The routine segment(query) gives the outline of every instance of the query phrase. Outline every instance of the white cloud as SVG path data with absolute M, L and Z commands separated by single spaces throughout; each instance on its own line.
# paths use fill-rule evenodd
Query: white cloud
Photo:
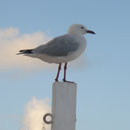
M 3 39 L 7 40 L 5 39 L 10 39 L 17 36 L 19 34 L 19 30 L 16 28 L 15 28 L 9 27 L 11 28 L 1 29 L 0 30 L 0 40 L 5 40 Z
M 47 129 L 45 130 L 50 130 L 50 125 L 46 125 L 48 124 L 43 123 L 43 117 L 46 113 L 50 112 L 50 106 L 48 104 L 48 99 L 44 99 L 38 100 L 34 97 L 33 96 L 32 100 L 27 103 L 25 107 L 24 116 L 22 124 L 22 126 L 21 130 L 42 130 Z
M 50 38 L 44 33 L 43 32 L 39 32 L 28 34 L 20 34 L 18 29 L 16 28 L 8 28 L 6 29 L 0 29 L 0 62 L 0 69 L 7 69 L 22 68 L 26 69 L 25 68 L 29 69 L 29 68 L 33 69 L 37 67 L 38 68 L 42 66 L 43 68 L 43 64 L 40 63 L 40 60 L 34 60 L 33 58 L 22 56 L 16 55 L 20 49 L 34 48 L 35 47 L 41 44 L 43 44 L 47 42 Z M 46 65 L 45 63 L 44 65 Z

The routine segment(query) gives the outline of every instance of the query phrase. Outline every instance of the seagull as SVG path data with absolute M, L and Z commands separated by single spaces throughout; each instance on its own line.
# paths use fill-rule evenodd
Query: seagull
M 59 75 L 61 69 L 61 65 L 64 64 L 64 73 L 63 82 L 71 82 L 66 80 L 66 77 L 67 63 L 73 60 L 74 60 L 80 56 L 85 50 L 87 43 L 86 38 L 85 40 L 84 34 L 90 33 L 91 34 L 95 34 L 95 32 L 87 29 L 86 27 L 80 24 L 73 24 L 69 27 L 68 32 L 68 33 L 57 37 L 49 41 L 45 44 L 39 46 L 33 49 L 30 49 L 20 50 L 18 54 L 23 54 L 23 55 L 35 58 L 37 58 L 45 62 L 52 63 L 54 63 L 59 64 L 58 69 L 57 75 L 55 79 L 55 81 L 59 82 L 58 81 Z

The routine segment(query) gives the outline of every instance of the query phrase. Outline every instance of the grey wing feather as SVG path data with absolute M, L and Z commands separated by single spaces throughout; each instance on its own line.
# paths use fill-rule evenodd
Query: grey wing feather
M 79 46 L 79 43 L 72 37 L 68 35 L 65 35 L 55 38 L 47 43 L 48 44 L 42 45 L 38 47 L 33 50 L 35 52 L 33 53 L 41 54 L 45 54 L 51 56 L 67 56 L 68 54 L 77 50 Z

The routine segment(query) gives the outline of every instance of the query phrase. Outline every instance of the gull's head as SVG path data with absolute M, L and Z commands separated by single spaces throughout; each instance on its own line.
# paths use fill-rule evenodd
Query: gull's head
M 79 35 L 83 34 L 81 35 L 89 33 L 91 34 L 95 34 L 95 32 L 87 29 L 84 25 L 78 24 L 72 24 L 69 29 L 68 32 L 70 34 L 81 34 Z

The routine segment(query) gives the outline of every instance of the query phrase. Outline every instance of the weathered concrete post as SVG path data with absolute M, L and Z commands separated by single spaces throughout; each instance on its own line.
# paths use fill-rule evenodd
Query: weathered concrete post
M 55 82 L 53 83 L 52 100 L 52 112 L 53 122 L 51 128 L 51 130 L 75 130 L 76 120 L 76 93 L 77 87 L 75 83 L 59 82 Z

